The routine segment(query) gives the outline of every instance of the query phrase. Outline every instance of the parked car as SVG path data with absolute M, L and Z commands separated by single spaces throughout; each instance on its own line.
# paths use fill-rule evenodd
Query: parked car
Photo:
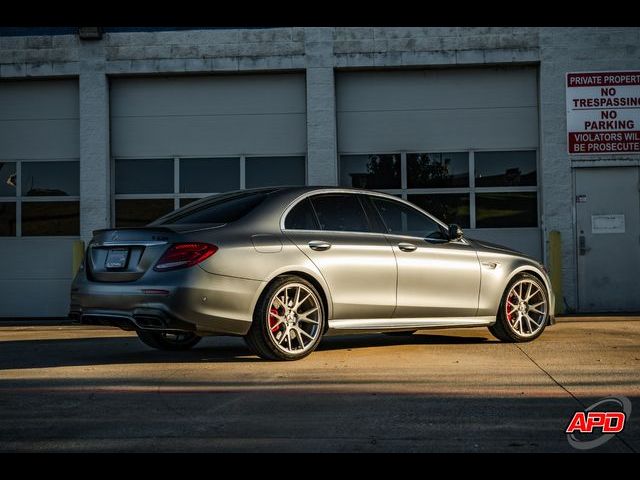
M 467 238 L 457 225 L 447 225 L 413 204 L 391 195 L 372 191 L 329 187 L 276 187 L 229 192 L 199 200 L 166 215 L 144 227 L 96 230 L 72 286 L 70 316 L 80 323 L 116 326 L 126 330 L 135 330 L 144 343 L 158 349 L 181 350 L 191 348 L 205 335 L 242 335 L 253 352 L 265 359 L 293 360 L 305 357 L 317 347 L 324 334 L 375 332 L 410 334 L 419 329 L 451 327 L 488 327 L 493 335 L 504 342 L 526 342 L 537 338 L 554 319 L 554 298 L 547 273 L 540 262 L 507 248 Z

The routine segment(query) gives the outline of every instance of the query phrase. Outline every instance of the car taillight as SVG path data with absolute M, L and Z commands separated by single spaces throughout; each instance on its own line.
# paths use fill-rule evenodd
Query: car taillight
M 205 243 L 197 243 L 179 243 L 171 245 L 158 261 L 153 269 L 156 271 L 166 271 L 190 267 L 195 265 L 203 261 L 211 256 L 218 250 L 217 246 Z

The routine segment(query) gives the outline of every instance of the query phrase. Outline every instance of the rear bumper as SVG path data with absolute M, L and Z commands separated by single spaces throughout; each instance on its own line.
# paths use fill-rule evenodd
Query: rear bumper
M 253 314 L 253 307 L 262 288 L 263 282 L 211 274 L 197 267 L 181 271 L 151 274 L 145 281 L 146 275 L 136 282 L 89 282 L 82 273 L 75 279 L 71 293 L 70 318 L 76 323 L 88 325 L 104 325 L 115 326 L 125 330 L 140 330 L 187 331 L 209 334 L 245 335 L 249 330 Z
M 78 305 L 73 305 L 68 317 L 75 323 L 83 325 L 91 325 L 112 326 L 120 328 L 124 330 L 149 330 L 172 331 L 197 331 L 196 325 L 173 317 L 165 311 L 145 308 L 137 308 L 132 311 L 126 311 L 95 309 L 88 309 L 84 310 Z

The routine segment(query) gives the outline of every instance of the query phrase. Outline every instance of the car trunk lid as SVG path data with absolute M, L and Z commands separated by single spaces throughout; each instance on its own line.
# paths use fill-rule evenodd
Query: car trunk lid
M 220 227 L 220 224 L 201 225 L 173 225 L 149 227 L 105 229 L 93 231 L 94 236 L 87 249 L 85 261 L 88 279 L 99 282 L 130 282 L 139 279 L 153 266 L 171 244 L 185 241 L 183 234 L 199 230 Z

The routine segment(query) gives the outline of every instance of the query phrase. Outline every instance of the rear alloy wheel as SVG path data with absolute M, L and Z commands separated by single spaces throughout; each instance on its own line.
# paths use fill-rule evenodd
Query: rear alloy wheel
M 188 350 L 197 344 L 201 339 L 201 337 L 191 332 L 172 332 L 152 331 L 138 330 L 137 334 L 140 340 L 147 345 L 156 349 L 174 351 Z
M 529 274 L 520 274 L 511 281 L 505 290 L 495 324 L 488 328 L 497 339 L 507 342 L 527 342 L 533 340 L 542 334 L 548 321 L 549 309 L 548 294 L 546 288 L 538 278 Z
M 311 283 L 297 276 L 284 276 L 277 280 L 266 289 L 256 307 L 251 328 L 245 338 L 248 345 L 256 354 L 262 358 L 272 360 L 295 360 L 303 358 L 312 352 L 317 346 L 323 333 L 325 318 L 323 304 L 317 291 Z

